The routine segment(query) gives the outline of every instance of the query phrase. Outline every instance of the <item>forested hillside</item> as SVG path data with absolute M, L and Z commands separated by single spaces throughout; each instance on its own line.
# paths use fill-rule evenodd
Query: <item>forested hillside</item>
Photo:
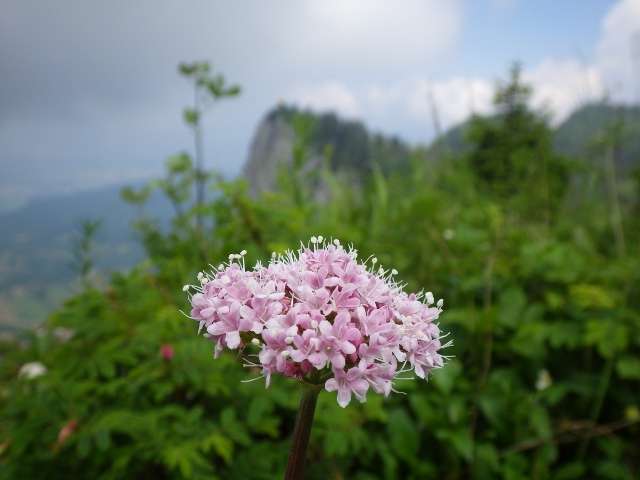
M 574 157 L 592 157 L 599 141 L 607 134 L 615 136 L 616 153 L 616 164 L 621 172 L 629 172 L 640 167 L 640 107 L 636 106 L 597 104 L 591 104 L 583 107 L 572 113 L 557 129 L 554 136 L 555 144 L 559 151 Z
M 617 148 L 616 163 L 620 172 L 628 172 L 640 166 L 640 107 L 636 106 L 612 105 L 605 103 L 586 104 L 580 107 L 554 129 L 553 138 L 554 144 L 558 152 L 575 158 L 592 159 L 599 155 L 598 142 L 602 140 L 604 136 L 614 134 Z M 463 154 L 469 151 L 468 132 L 470 120 L 448 130 L 429 149 L 431 153 L 439 154 L 444 153 Z

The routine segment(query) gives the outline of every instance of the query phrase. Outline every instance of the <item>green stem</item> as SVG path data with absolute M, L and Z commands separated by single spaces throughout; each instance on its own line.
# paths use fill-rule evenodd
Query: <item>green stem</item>
M 608 359 L 603 371 L 595 403 L 593 409 L 591 417 L 592 422 L 597 425 L 598 421 L 610 383 L 614 367 L 615 359 L 613 356 Z M 584 459 L 587 452 L 590 441 L 590 437 L 585 437 L 580 446 L 578 455 L 581 460 Z
M 310 385 L 304 388 L 297 416 L 292 439 L 292 443 L 285 475 L 285 480 L 302 480 L 304 477 L 305 458 L 317 400 L 320 390 L 320 386 Z

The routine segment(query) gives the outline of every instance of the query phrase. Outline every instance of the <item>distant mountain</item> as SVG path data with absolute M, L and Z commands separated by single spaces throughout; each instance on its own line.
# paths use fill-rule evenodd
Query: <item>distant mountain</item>
M 370 133 L 361 122 L 345 120 L 332 113 L 317 114 L 282 105 L 269 112 L 256 129 L 243 174 L 248 180 L 254 192 L 268 190 L 274 188 L 279 165 L 291 165 L 295 138 L 294 125 L 296 118 L 303 116 L 310 120 L 311 126 L 308 143 L 310 156 L 306 168 L 311 171 L 318 168 L 324 160 L 326 148 L 331 148 L 331 166 L 334 171 L 351 173 L 354 178 L 366 175 L 376 164 L 385 172 L 407 169 L 412 147 L 398 138 Z M 554 142 L 559 152 L 572 157 L 592 158 L 594 142 L 615 122 L 622 120 L 624 127 L 617 161 L 619 169 L 623 172 L 640 164 L 640 106 L 618 106 L 599 103 L 583 106 L 574 112 L 554 130 Z M 457 155 L 464 154 L 469 147 L 466 137 L 469 120 L 449 129 L 428 147 L 427 156 L 431 158 L 445 158 L 449 154 Z
M 295 136 L 295 122 L 305 123 L 308 129 L 308 158 L 305 168 L 311 170 L 320 167 L 325 158 L 329 159 L 332 170 L 352 173 L 354 177 L 365 175 L 376 165 L 384 171 L 396 171 L 408 168 L 410 153 L 410 146 L 398 138 L 369 132 L 362 122 L 342 119 L 333 113 L 317 114 L 287 106 L 279 106 L 265 115 L 255 132 L 243 174 L 248 180 L 254 192 L 268 190 L 274 187 L 279 166 L 292 165 Z M 327 156 L 327 149 L 331 150 Z
M 617 122 L 621 124 L 621 138 L 619 152 L 617 159 L 619 171 L 625 171 L 640 166 L 640 106 L 615 106 L 603 104 L 592 104 L 583 107 L 575 111 L 557 128 L 554 136 L 555 143 L 558 150 L 567 155 L 575 157 L 589 157 L 593 149 L 593 145 L 605 131 Z
M 26 205 L 13 211 L 0 214 L 0 229 L 3 233 L 0 237 L 0 326 L 17 323 L 23 326 L 42 320 L 45 312 L 53 305 L 68 294 L 76 274 L 72 267 L 74 243 L 77 239 L 80 221 L 85 219 L 100 220 L 101 225 L 96 238 L 95 260 L 97 269 L 104 273 L 129 268 L 142 258 L 143 253 L 130 227 L 136 215 L 135 209 L 121 200 L 119 195 L 120 185 L 97 190 L 35 199 Z M 154 195 L 145 208 L 150 216 L 166 221 L 171 213 L 169 204 L 159 195 Z
M 428 149 L 428 153 L 432 156 L 440 156 L 448 154 L 462 154 L 466 153 L 469 147 L 466 136 L 467 136 L 467 129 L 469 126 L 469 120 L 463 122 L 450 128 L 432 142 Z
M 617 122 L 621 122 L 622 130 L 619 152 L 617 159 L 619 170 L 623 172 L 640 166 L 640 106 L 625 106 L 611 105 L 599 103 L 586 105 L 577 109 L 554 130 L 554 144 L 559 152 L 574 158 L 592 158 L 594 145 L 605 131 Z M 429 152 L 441 154 L 446 152 L 457 154 L 463 153 L 469 148 L 466 139 L 466 131 L 469 125 L 469 120 L 453 127 L 447 131 L 429 147 Z

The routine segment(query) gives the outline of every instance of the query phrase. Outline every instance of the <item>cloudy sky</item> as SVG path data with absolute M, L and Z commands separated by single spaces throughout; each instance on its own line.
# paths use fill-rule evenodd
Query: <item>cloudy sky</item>
M 345 0 L 111 1 L 61 0 L 55 1 L 3 0 L 0 28 L 0 208 L 37 195 L 78 190 L 152 177 L 161 172 L 164 157 L 192 146 L 191 134 L 181 121 L 181 109 L 193 97 L 188 85 L 175 71 L 179 61 L 207 60 L 244 88 L 241 98 L 216 105 L 205 120 L 207 162 L 229 176 L 237 174 L 246 158 L 252 132 L 266 111 L 282 100 L 319 110 L 333 109 L 348 117 L 360 118 L 375 130 L 397 134 L 412 142 L 427 142 L 433 135 L 428 96 L 433 95 L 445 128 L 462 120 L 472 111 L 489 111 L 493 87 L 513 59 L 523 61 L 527 79 L 536 86 L 535 103 L 554 111 L 554 121 L 561 121 L 576 105 L 607 93 L 617 102 L 638 101 L 640 81 L 631 59 L 632 45 L 640 58 L 640 0 L 540 0 L 534 1 L 514 0 Z

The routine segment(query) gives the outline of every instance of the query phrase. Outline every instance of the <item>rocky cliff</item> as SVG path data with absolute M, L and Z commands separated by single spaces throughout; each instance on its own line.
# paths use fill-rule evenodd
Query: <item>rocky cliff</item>
M 371 133 L 360 122 L 341 119 L 333 113 L 317 114 L 285 106 L 279 106 L 267 114 L 257 128 L 250 148 L 249 157 L 242 173 L 249 183 L 253 193 L 273 189 L 279 169 L 292 164 L 296 135 L 301 135 L 294 126 L 304 124 L 307 153 L 304 169 L 310 171 L 319 169 L 326 158 L 332 171 L 346 174 L 356 178 L 365 176 L 376 166 L 385 171 L 397 170 L 407 168 L 409 163 L 410 147 L 398 139 Z

